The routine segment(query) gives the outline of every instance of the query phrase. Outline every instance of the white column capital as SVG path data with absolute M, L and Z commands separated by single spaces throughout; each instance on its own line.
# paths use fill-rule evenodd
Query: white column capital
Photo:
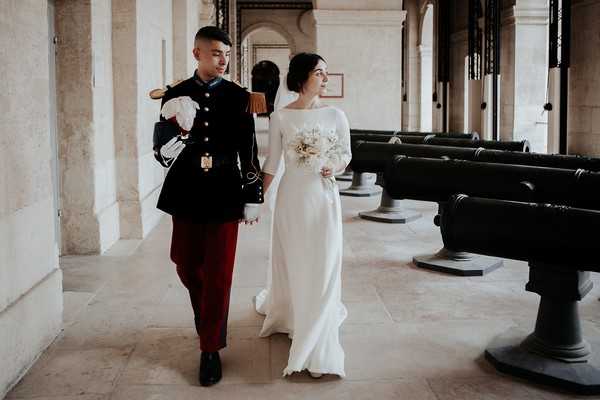
M 313 9 L 312 13 L 315 20 L 316 26 L 336 25 L 341 26 L 365 26 L 388 27 L 396 27 L 401 28 L 402 24 L 406 17 L 406 11 L 396 10 L 377 11 L 371 10 L 331 10 Z
M 547 7 L 526 5 L 524 6 L 515 6 L 505 9 L 502 13 L 502 23 L 504 26 L 517 25 L 548 25 L 549 11 Z

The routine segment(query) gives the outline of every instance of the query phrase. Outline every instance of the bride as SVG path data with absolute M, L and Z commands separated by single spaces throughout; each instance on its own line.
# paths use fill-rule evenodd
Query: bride
M 283 376 L 307 369 L 312 376 L 317 378 L 324 374 L 344 375 L 344 353 L 339 340 L 339 329 L 347 314 L 346 308 L 341 301 L 342 233 L 341 203 L 333 175 L 342 172 L 351 159 L 349 125 L 345 114 L 339 109 L 322 104 L 319 98 L 326 90 L 328 79 L 326 62 L 317 54 L 299 53 L 290 62 L 287 83 L 289 89 L 300 94 L 298 99 L 271 115 L 269 131 L 269 151 L 264 166 L 264 191 L 268 191 L 283 155 L 285 170 L 278 187 L 273 218 L 270 282 L 255 298 L 257 312 L 266 316 L 260 335 L 264 337 L 276 333 L 287 333 L 292 340 L 287 366 L 283 372 Z

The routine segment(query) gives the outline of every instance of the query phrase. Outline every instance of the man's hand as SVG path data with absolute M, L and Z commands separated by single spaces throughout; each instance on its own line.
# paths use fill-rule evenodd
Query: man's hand
M 245 204 L 243 214 L 244 214 L 243 219 L 244 223 L 247 224 L 253 225 L 259 221 L 260 213 L 260 209 L 261 205 L 259 204 L 253 204 L 247 203 L 249 204 Z
M 178 140 L 178 137 L 174 137 L 168 142 L 160 148 L 160 155 L 167 161 L 175 159 L 181 152 L 186 145 L 181 141 Z

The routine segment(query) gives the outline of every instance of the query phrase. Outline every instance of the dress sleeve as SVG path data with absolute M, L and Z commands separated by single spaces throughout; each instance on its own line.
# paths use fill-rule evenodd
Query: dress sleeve
M 283 148 L 282 147 L 282 143 L 281 124 L 280 117 L 278 112 L 273 112 L 269 122 L 269 132 L 268 155 L 263 167 L 263 172 L 272 175 L 276 175 L 281 161 Z
M 349 123 L 347 118 L 344 112 L 340 110 L 336 110 L 336 131 L 340 145 L 340 161 L 334 167 L 333 175 L 337 174 L 342 173 L 350 162 L 352 157 L 351 152 Z

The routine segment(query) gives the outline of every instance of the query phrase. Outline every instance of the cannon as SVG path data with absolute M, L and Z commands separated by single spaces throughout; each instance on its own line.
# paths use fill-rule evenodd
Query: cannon
M 477 132 L 468 133 L 460 132 L 429 132 L 407 131 L 378 130 L 360 129 L 350 129 L 350 134 L 373 134 L 394 135 L 417 136 L 424 136 L 435 135 L 441 137 L 455 138 L 476 140 L 480 138 Z
M 481 147 L 487 149 L 492 149 L 512 151 L 529 151 L 529 143 L 525 140 L 518 142 L 503 142 L 484 140 L 479 140 L 459 139 L 443 137 L 438 137 L 436 135 L 416 136 L 396 135 L 402 142 L 402 144 L 423 144 L 441 146 L 476 148 Z M 350 187 L 339 191 L 341 195 L 356 196 L 364 197 L 371 196 L 381 193 L 379 187 L 375 186 L 376 178 L 363 172 L 362 174 L 357 174 L 353 175 L 353 181 Z M 392 135 L 380 134 L 354 134 L 350 136 L 352 144 L 358 141 L 380 142 L 385 143 L 389 142 Z
M 440 217 L 444 214 L 446 201 L 455 193 L 464 193 L 474 196 L 507 200 L 545 202 L 597 210 L 600 206 L 600 195 L 596 194 L 596 189 L 600 183 L 600 173 L 578 170 L 557 169 L 544 167 L 473 162 L 461 160 L 443 160 L 394 156 L 384 175 L 384 187 L 393 199 L 409 199 L 439 202 L 439 212 L 433 222 L 438 226 Z M 501 266 L 502 261 L 485 256 L 477 256 L 470 253 L 458 252 L 451 249 L 444 242 L 444 247 L 434 255 L 418 256 L 412 259 L 418 267 L 467 276 L 485 274 Z
M 340 194 L 343 195 L 357 197 L 368 197 L 380 194 L 382 190 L 380 186 L 375 185 L 376 181 L 376 175 L 369 173 L 352 173 L 352 183 L 348 188 L 340 190 Z M 377 142 L 388 142 L 393 136 L 399 139 L 404 143 L 420 144 L 424 142 L 425 137 L 417 136 L 391 135 L 385 134 L 351 134 L 351 144 L 358 140 L 367 140 Z M 340 179 L 340 177 L 336 177 L 336 179 Z
M 526 165 L 567 169 L 583 169 L 591 171 L 600 171 L 600 159 L 573 155 L 546 154 L 495 150 L 481 148 L 477 149 L 466 147 L 398 144 L 369 142 L 358 140 L 352 142 L 352 150 L 353 156 L 350 166 L 353 170 L 362 173 L 375 173 L 382 172 L 391 158 L 395 155 L 403 155 L 412 157 L 431 158 L 446 158 L 485 162 L 520 165 Z M 397 222 L 390 213 L 395 211 L 389 211 L 393 200 L 384 192 L 385 200 L 382 196 L 382 215 L 376 211 L 360 213 L 363 218 L 382 222 Z M 384 199 L 387 204 L 383 207 Z
M 351 133 L 351 143 L 358 141 L 380 142 L 385 143 L 389 142 L 392 137 L 399 139 L 404 144 L 424 144 L 428 140 L 444 134 L 413 135 L 393 134 L 396 132 L 390 131 L 365 131 L 358 133 Z M 352 183 L 348 188 L 340 190 L 341 195 L 360 197 L 367 197 L 376 195 L 382 192 L 381 188 L 375 185 L 376 181 L 375 175 L 368 173 L 359 173 L 357 174 L 352 174 Z M 350 166 L 342 175 L 335 177 L 339 180 L 346 180 L 349 175 Z M 463 138 L 465 134 L 456 134 L 459 138 L 464 139 L 459 143 L 463 144 L 471 140 Z M 448 139 L 451 141 L 459 139 Z M 448 138 L 448 136 L 443 137 Z
M 425 142 L 426 138 L 433 137 L 471 140 L 480 138 L 477 133 L 457 133 L 453 132 L 447 133 L 390 131 L 382 130 L 371 130 L 351 129 L 351 141 L 360 140 L 382 142 L 388 142 L 393 135 L 404 143 L 413 144 L 421 144 Z M 381 193 L 380 189 L 374 187 L 375 178 L 371 176 L 356 177 L 356 181 L 347 189 L 340 192 L 343 195 L 366 197 Z M 343 181 L 353 181 L 352 169 L 348 167 L 342 174 L 336 176 L 336 179 Z
M 506 141 L 484 140 L 478 140 L 458 139 L 439 137 L 425 137 L 424 144 L 444 146 L 467 147 L 480 147 L 488 149 L 509 151 L 530 152 L 530 145 L 527 140 L 517 141 Z
M 444 146 L 437 146 L 406 144 L 395 144 L 355 141 L 352 150 L 353 156 L 350 166 L 357 176 L 366 173 L 373 173 L 378 174 L 376 183 L 382 183 L 381 175 L 394 155 L 401 154 L 408 156 L 435 158 L 447 157 L 465 159 L 474 159 L 477 148 L 463 148 Z M 406 223 L 421 217 L 420 213 L 405 210 L 402 206 L 400 200 L 392 199 L 384 188 L 383 190 L 380 205 L 375 210 L 358 213 L 361 218 L 378 222 L 393 223 Z
M 541 295 L 535 327 L 531 334 L 516 329 L 512 329 L 494 339 L 485 352 L 485 358 L 499 371 L 540 383 L 552 385 L 582 394 L 600 394 L 600 360 L 594 352 L 599 349 L 600 339 L 597 334 L 587 339 L 583 338 L 577 303 L 593 288 L 589 271 L 600 272 L 600 262 L 597 256 L 597 233 L 600 228 L 600 211 L 561 206 L 467 197 L 463 195 L 455 195 L 448 202 L 441 219 L 441 231 L 444 242 L 449 248 L 489 255 L 527 261 L 529 268 L 529 280 L 524 289 Z
M 540 166 L 545 167 L 567 169 L 582 169 L 596 172 L 600 171 L 600 158 L 595 158 L 576 155 L 567 155 L 534 153 L 481 149 L 476 153 L 475 161 L 482 162 L 500 163 L 507 164 Z

